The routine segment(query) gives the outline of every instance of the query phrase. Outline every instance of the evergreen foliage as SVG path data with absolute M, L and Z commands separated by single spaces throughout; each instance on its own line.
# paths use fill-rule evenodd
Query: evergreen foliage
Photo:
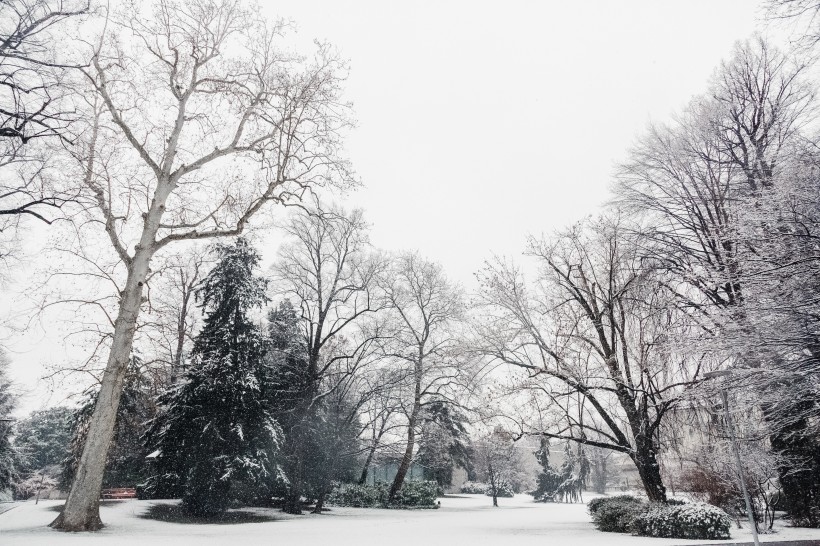
M 537 488 L 532 494 L 537 502 L 575 502 L 580 500 L 581 493 L 590 472 L 590 465 L 584 451 L 579 445 L 577 455 L 573 450 L 570 443 L 565 444 L 564 457 L 560 470 L 556 470 L 551 467 L 549 457 L 549 442 L 548 438 L 542 438 L 538 449 L 535 453 L 537 460 L 542 467 L 542 471 L 537 478 Z
M 297 513 L 301 499 L 291 498 L 303 496 L 321 501 L 334 482 L 354 481 L 357 467 L 356 455 L 359 450 L 357 413 L 341 392 L 334 392 L 315 401 L 314 396 L 316 389 L 315 378 L 311 377 L 305 340 L 300 328 L 301 318 L 288 299 L 284 300 L 268 314 L 269 343 L 270 347 L 267 357 L 266 395 L 269 407 L 284 430 L 285 439 L 281 456 L 283 468 L 290 481 L 282 482 L 278 494 L 286 498 L 290 500 L 290 510 Z M 298 487 L 293 487 L 294 479 L 299 481 Z
M 284 429 L 288 430 L 297 419 L 295 413 L 299 404 L 304 398 L 310 384 L 310 378 L 308 373 L 307 350 L 299 329 L 300 317 L 289 300 L 284 300 L 268 313 L 268 339 L 269 347 L 266 357 L 267 364 L 266 391 L 268 404 Z
M 226 510 L 231 503 L 267 494 L 265 488 L 281 477 L 277 457 L 282 439 L 281 429 L 265 403 L 266 376 L 263 358 L 267 347 L 261 331 L 248 314 L 266 303 L 266 281 L 253 273 L 259 262 L 259 254 L 243 239 L 238 239 L 234 245 L 214 245 L 218 263 L 204 280 L 197 293 L 200 304 L 207 314 L 202 330 L 195 340 L 189 368 L 180 384 L 172 387 L 160 397 L 161 410 L 145 437 L 147 449 L 159 451 L 155 464 L 155 473 L 146 489 L 149 495 L 178 490 L 182 495 L 182 506 L 187 513 L 197 516 L 213 516 Z
M 301 495 L 306 492 L 303 485 L 307 455 L 318 452 L 321 448 L 311 427 L 313 407 L 308 399 L 311 383 L 306 345 L 300 331 L 300 316 L 288 300 L 284 300 L 268 313 L 268 334 L 269 350 L 266 357 L 265 401 L 269 410 L 282 428 L 284 435 L 280 458 L 283 470 L 288 477 L 287 481 L 280 482 L 274 492 L 275 496 L 286 498 L 285 510 L 297 513 L 301 512 Z M 293 483 L 294 479 L 300 482 L 296 488 Z
M 793 525 L 820 528 L 820 438 L 810 424 L 810 420 L 807 416 L 817 403 L 813 400 L 797 397 L 784 405 L 800 417 L 772 434 L 770 440 L 773 451 L 781 456 L 781 464 L 779 469 L 780 481 L 786 509 Z
M 12 383 L 8 377 L 7 372 L 10 362 L 4 351 L 0 347 L 0 419 L 4 419 L 0 424 L 0 493 L 10 488 L 17 475 L 19 459 L 17 452 L 11 442 L 13 428 L 10 415 L 15 405 L 15 397 L 12 390 Z
M 332 397 L 324 400 L 319 406 L 314 426 L 315 449 L 311 450 L 306 462 L 306 480 L 314 497 L 318 500 L 320 509 L 323 498 L 332 488 L 333 482 L 356 482 L 359 463 L 356 456 L 361 452 L 358 437 L 359 429 L 358 416 L 354 408 L 342 397 Z
M 533 493 L 534 499 L 538 502 L 554 502 L 556 493 L 563 482 L 562 475 L 551 467 L 549 455 L 550 444 L 547 438 L 541 437 L 539 448 L 535 453 L 536 458 L 542 469 L 537 478 L 537 483 L 535 491 Z
M 473 473 L 471 448 L 469 442 L 469 435 L 465 427 L 468 418 L 443 401 L 433 401 L 424 409 L 422 432 L 417 455 L 417 461 L 422 465 L 425 479 L 435 481 L 442 487 L 451 485 L 453 472 L 456 466 L 466 469 L 468 475 Z
M 620 495 L 615 497 L 595 499 L 588 504 L 588 508 L 596 527 L 601 531 L 610 532 L 631 533 L 637 530 L 637 519 L 650 508 L 647 503 L 628 495 Z
M 466 494 L 485 494 L 490 490 L 490 486 L 486 483 L 482 482 L 466 481 L 462 485 L 459 492 Z
M 33 411 L 29 416 L 17 423 L 14 445 L 21 457 L 21 471 L 25 474 L 29 473 L 62 463 L 67 455 L 71 441 L 71 431 L 70 427 L 73 413 L 71 409 L 66 407 L 55 407 L 44 410 Z

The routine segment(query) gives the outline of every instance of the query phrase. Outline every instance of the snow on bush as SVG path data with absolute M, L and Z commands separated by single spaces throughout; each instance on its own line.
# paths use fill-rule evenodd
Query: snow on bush
M 630 533 L 635 531 L 635 519 L 647 510 L 647 504 L 637 498 L 627 495 L 622 495 L 614 497 L 594 499 L 588 503 L 588 509 L 593 518 L 593 522 L 599 530 L 607 532 L 615 532 Z
M 414 507 L 437 507 L 436 501 L 438 494 L 438 483 L 435 481 L 406 481 L 391 505 Z
M 436 501 L 438 492 L 438 484 L 434 481 L 405 481 L 403 485 L 392 502 L 388 502 L 389 484 L 381 482 L 374 485 L 344 484 L 337 485 L 329 495 L 326 503 L 336 506 L 355 507 L 380 507 L 384 508 L 397 507 L 432 508 L 437 507 Z
M 679 505 L 653 504 L 647 511 L 637 516 L 634 523 L 636 532 L 641 535 L 664 538 L 699 539 L 726 539 L 730 538 L 729 530 L 731 521 L 728 515 L 721 509 L 704 503 L 694 503 Z
M 460 492 L 464 494 L 485 494 L 488 490 L 490 486 L 488 484 L 480 482 L 466 481 L 461 487 Z
M 587 503 L 588 511 L 593 516 L 597 513 L 601 506 L 613 501 L 632 501 L 639 502 L 639 499 L 631 495 L 617 495 L 619 496 L 607 497 L 600 497 L 593 499 Z
M 383 487 L 366 485 L 343 483 L 335 487 L 328 496 L 326 500 L 328 504 L 337 506 L 354 507 L 375 507 L 379 505 Z
M 621 495 L 614 497 L 603 497 L 594 499 L 588 503 L 588 509 L 597 528 L 602 531 L 613 532 L 628 532 L 645 536 L 664 538 L 696 539 L 700 540 L 729 538 L 730 517 L 721 509 L 705 503 L 696 503 L 686 504 L 671 499 L 668 504 L 656 503 L 649 504 L 629 495 Z

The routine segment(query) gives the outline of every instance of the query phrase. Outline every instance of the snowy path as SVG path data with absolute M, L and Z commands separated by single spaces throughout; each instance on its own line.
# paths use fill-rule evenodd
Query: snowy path
M 272 520 L 238 524 L 185 524 L 152 520 L 141 517 L 152 506 L 165 501 L 122 501 L 102 508 L 102 519 L 108 526 L 98 533 L 72 535 L 57 532 L 45 527 L 56 515 L 54 508 L 62 501 L 45 501 L 36 506 L 31 502 L 23 503 L 0 516 L 0 546 L 88 545 L 197 546 L 221 545 L 240 546 L 266 545 L 321 546 L 494 546 L 510 544 L 518 546 L 570 545 L 574 546 L 667 545 L 688 543 L 679 539 L 654 539 L 599 532 L 592 527 L 584 505 L 535 504 L 529 496 L 520 495 L 513 499 L 500 499 L 501 508 L 492 508 L 488 497 L 474 495 L 443 499 L 441 509 L 416 511 L 336 508 L 324 515 L 287 516 L 276 511 L 254 510 L 255 514 Z M 764 540 L 820 539 L 820 530 L 792 529 L 788 528 L 773 536 L 765 536 Z M 750 540 L 749 534 L 733 529 L 732 543 Z

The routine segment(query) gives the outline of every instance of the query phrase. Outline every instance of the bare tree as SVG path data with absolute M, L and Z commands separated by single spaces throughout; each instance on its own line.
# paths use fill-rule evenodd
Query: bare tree
M 17 476 L 20 457 L 11 441 L 14 433 L 13 422 L 11 418 L 11 413 L 15 409 L 17 397 L 14 392 L 14 385 L 8 375 L 8 369 L 11 363 L 4 348 L 0 345 L 0 486 L 5 490 L 11 487 Z
M 803 78 L 806 65 L 792 63 L 781 53 L 760 38 L 737 45 L 731 60 L 722 64 L 707 95 L 696 99 L 673 125 L 652 127 L 631 152 L 630 159 L 620 167 L 615 186 L 615 204 L 624 211 L 637 213 L 645 227 L 641 235 L 646 251 L 697 292 L 697 296 L 685 290 L 680 293 L 682 302 L 689 307 L 701 309 L 704 304 L 715 307 L 740 309 L 743 298 L 741 281 L 743 253 L 750 242 L 739 229 L 738 218 L 742 199 L 746 197 L 759 201 L 773 184 L 775 172 L 788 155 L 789 144 L 799 137 L 799 131 L 812 104 L 813 94 Z
M 670 284 L 675 286 L 681 306 L 692 310 L 707 333 L 710 353 L 728 359 L 732 367 L 758 370 L 754 380 L 733 385 L 758 392 L 752 399 L 769 423 L 771 444 L 784 461 L 803 459 L 799 473 L 785 464 L 780 470 L 784 491 L 793 498 L 793 517 L 801 504 L 807 519 L 817 526 L 816 509 L 806 507 L 804 490 L 816 488 L 820 475 L 820 461 L 811 424 L 818 414 L 816 383 L 820 359 L 815 308 L 818 287 L 815 281 L 817 214 L 816 186 L 817 142 L 803 134 L 814 110 L 814 93 L 806 79 L 807 65 L 794 62 L 761 39 L 738 45 L 731 60 L 721 66 L 707 95 L 696 100 L 675 125 L 653 129 L 632 153 L 616 180 L 617 203 L 636 215 L 643 227 L 644 251 L 672 275 Z
M 323 394 L 317 389 L 322 379 L 337 361 L 350 360 L 364 347 L 359 343 L 347 343 L 351 352 L 339 351 L 331 358 L 325 358 L 325 348 L 346 335 L 348 341 L 352 341 L 354 329 L 364 333 L 364 319 L 371 318 L 386 305 L 383 298 L 378 292 L 377 278 L 385 269 L 385 261 L 370 246 L 367 236 L 367 227 L 361 210 L 347 211 L 335 206 L 325 210 L 316 202 L 313 207 L 304 209 L 283 228 L 289 239 L 281 250 L 274 268 L 275 281 L 283 296 L 293 302 L 301 312 L 304 339 L 307 351 L 310 382 L 314 387 L 307 404 L 314 404 Z M 374 339 L 372 335 L 366 335 L 359 341 L 366 343 Z M 367 332 L 373 334 L 379 332 L 377 327 Z
M 457 327 L 463 316 L 464 304 L 462 290 L 447 279 L 440 265 L 427 261 L 415 253 L 406 253 L 396 257 L 384 283 L 384 288 L 394 320 L 395 328 L 386 351 L 399 365 L 408 369 L 408 383 L 402 410 L 407 420 L 407 432 L 405 449 L 389 492 L 389 498 L 393 499 L 402 486 L 413 459 L 423 407 L 435 401 L 452 401 L 457 388 L 460 374 Z
M 304 438 L 313 423 L 317 407 L 328 395 L 341 388 L 370 361 L 369 356 L 381 334 L 381 329 L 374 319 L 375 313 L 384 306 L 383 298 L 378 295 L 376 278 L 384 268 L 384 260 L 370 248 L 361 209 L 347 212 L 337 206 L 323 209 L 317 201 L 312 207 L 303 209 L 291 218 L 284 228 L 289 240 L 280 251 L 274 270 L 276 282 L 283 296 L 295 304 L 301 313 L 299 322 L 306 352 L 307 368 L 304 379 L 304 392 L 299 393 L 291 411 L 293 416 L 286 431 L 289 490 L 284 509 L 288 513 L 300 513 L 306 442 Z
M 520 449 L 511 433 L 501 428 L 496 428 L 493 432 L 479 439 L 474 445 L 474 460 L 479 476 L 486 477 L 486 481 L 489 486 L 489 493 L 492 498 L 493 506 L 498 508 L 498 496 L 507 491 L 511 491 L 513 482 L 520 479 L 524 464 L 522 454 Z
M 53 166 L 44 140 L 53 145 L 55 140 L 69 141 L 71 137 L 70 124 L 78 115 L 70 101 L 64 99 L 68 91 L 65 83 L 68 73 L 76 66 L 59 51 L 71 51 L 64 46 L 69 42 L 66 28 L 71 20 L 77 20 L 89 12 L 89 0 L 8 0 L 0 3 L 0 232 L 7 236 L 14 232 L 22 218 L 34 218 L 49 224 L 59 217 L 63 207 L 76 198 L 76 191 L 71 188 L 62 188 L 52 175 Z M 0 248 L 0 258 L 11 250 Z
M 59 32 L 65 20 L 89 13 L 90 4 L 89 0 L 8 0 L 0 4 L 0 82 L 4 99 L 0 112 L 0 139 L 11 139 L 23 144 L 35 138 L 46 136 L 60 136 L 73 117 L 73 113 L 60 99 L 62 94 L 61 81 L 64 70 L 73 66 L 61 60 L 57 52 L 62 36 Z
M 674 406 L 684 387 L 696 379 L 701 365 L 676 352 L 668 341 L 687 322 L 674 309 L 660 283 L 653 278 L 653 270 L 643 264 L 636 244 L 626 236 L 616 218 L 578 225 L 552 240 L 532 240 L 528 251 L 541 268 L 535 285 L 526 284 L 517 268 L 501 261 L 489 266 L 480 276 L 485 315 L 478 329 L 478 349 L 491 359 L 529 372 L 519 386 L 544 401 L 536 402 L 555 414 L 554 419 L 535 424 L 534 430 L 522 426 L 522 434 L 534 433 L 625 453 L 634 462 L 650 500 L 664 501 L 666 494 L 658 464 L 659 428 L 670 408 Z
M 397 370 L 387 365 L 373 367 L 359 378 L 367 385 L 366 390 L 369 394 L 361 409 L 360 418 L 361 430 L 360 437 L 364 443 L 364 452 L 365 456 L 358 482 L 360 484 L 366 483 L 369 470 L 375 458 L 380 454 L 392 451 L 395 443 L 386 440 L 395 436 L 395 431 L 403 430 L 403 423 L 396 418 L 401 411 L 401 399 L 400 386 L 406 382 L 405 370 Z
M 347 106 L 339 101 L 343 69 L 330 49 L 321 45 L 312 60 L 298 57 L 277 48 L 284 26 L 261 20 L 255 11 L 234 0 L 179 2 L 159 0 L 148 5 L 135 5 L 112 14 L 91 56 L 90 66 L 82 71 L 87 87 L 87 128 L 70 148 L 89 203 L 83 228 L 103 227 L 126 280 L 121 291 L 108 360 L 83 453 L 64 510 L 51 526 L 74 531 L 98 529 L 101 525 L 98 506 L 102 474 L 145 289 L 155 254 L 180 241 L 239 235 L 266 203 L 286 203 L 316 185 L 351 183 L 349 165 L 338 158 L 339 132 L 348 125 Z
M 818 27 L 820 23 L 820 3 L 816 0 L 767 0 L 764 4 L 766 11 L 766 16 L 772 21 L 784 20 L 794 23 L 797 27 L 796 29 L 800 36 L 799 42 L 810 49 L 820 41 L 820 31 Z
M 151 290 L 152 294 L 149 298 L 150 307 L 146 322 L 142 327 L 146 340 L 145 345 L 149 345 L 156 354 L 152 355 L 153 359 L 163 364 L 167 375 L 167 381 L 172 385 L 185 370 L 185 359 L 192 342 L 197 323 L 195 311 L 196 307 L 196 290 L 205 275 L 210 264 L 208 256 L 201 248 L 191 248 L 180 254 L 169 257 L 153 277 Z

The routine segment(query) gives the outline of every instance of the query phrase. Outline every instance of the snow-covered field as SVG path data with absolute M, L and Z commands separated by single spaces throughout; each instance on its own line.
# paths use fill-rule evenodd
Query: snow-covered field
M 512 499 L 499 499 L 501 507 L 493 508 L 488 497 L 476 495 L 442 498 L 440 510 L 392 510 L 335 508 L 323 515 L 288 516 L 273 510 L 252 510 L 252 523 L 196 524 L 159 521 L 142 517 L 153 506 L 172 503 L 168 501 L 119 501 L 101 508 L 106 528 L 94 534 L 66 534 L 51 530 L 46 526 L 56 515 L 55 508 L 63 501 L 25 502 L 0 515 L 0 546 L 48 546 L 64 544 L 91 545 L 194 546 L 222 545 L 241 546 L 265 545 L 308 546 L 430 546 L 447 545 L 494 546 L 510 544 L 515 546 L 544 545 L 644 545 L 683 544 L 691 541 L 676 539 L 655 539 L 599 532 L 594 529 L 583 504 L 536 504 L 529 496 L 519 495 Z M 779 533 L 762 537 L 764 541 L 779 540 L 820 539 L 820 530 L 782 528 Z M 733 529 L 731 542 L 751 540 L 748 532 Z

